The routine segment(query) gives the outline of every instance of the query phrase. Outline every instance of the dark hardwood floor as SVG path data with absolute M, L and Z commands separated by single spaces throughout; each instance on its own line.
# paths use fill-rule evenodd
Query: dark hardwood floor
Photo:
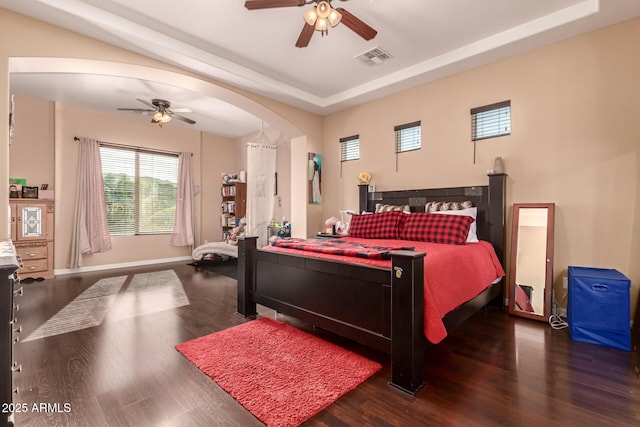
M 125 307 L 131 314 L 115 320 L 108 315 L 98 326 L 17 343 L 15 359 L 23 366 L 23 372 L 14 375 L 14 383 L 21 389 L 14 402 L 26 404 L 29 411 L 15 414 L 16 426 L 258 426 L 262 424 L 173 348 L 176 344 L 248 321 L 235 315 L 236 281 L 209 271 L 198 271 L 184 262 L 132 269 L 63 276 L 40 282 L 24 282 L 24 296 L 19 298 L 20 310 L 18 314 L 24 339 L 99 279 L 171 269 L 178 274 L 190 303 L 184 306 L 149 313 L 166 302 L 166 296 L 117 295 L 110 308 Z M 428 384 L 413 398 L 387 385 L 390 366 L 388 356 L 281 316 L 279 320 L 286 321 L 379 362 L 384 366 L 381 371 L 307 422 L 311 426 L 406 426 L 425 425 L 448 426 L 616 426 L 640 424 L 640 379 L 634 374 L 634 354 L 571 341 L 567 330 L 553 330 L 545 323 L 511 317 L 499 308 L 493 307 L 476 315 L 440 344 L 428 349 L 425 362 Z M 273 316 L 274 312 L 264 309 L 262 315 Z M 34 403 L 44 411 L 33 411 Z

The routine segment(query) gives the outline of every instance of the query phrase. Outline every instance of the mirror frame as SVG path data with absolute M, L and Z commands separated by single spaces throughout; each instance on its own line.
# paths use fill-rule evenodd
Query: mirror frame
M 508 309 L 510 314 L 536 320 L 547 322 L 551 316 L 553 280 L 554 242 L 555 208 L 555 203 L 517 203 L 513 205 L 512 222 L 511 241 L 509 265 L 509 300 Z M 548 208 L 547 220 L 546 253 L 545 284 L 544 291 L 544 306 L 542 315 L 534 314 L 516 309 L 515 295 L 517 262 L 518 237 L 520 210 L 529 208 Z

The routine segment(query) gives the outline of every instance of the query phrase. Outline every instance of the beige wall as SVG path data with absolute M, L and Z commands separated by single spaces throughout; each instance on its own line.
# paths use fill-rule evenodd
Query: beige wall
M 324 147 L 326 176 L 324 217 L 335 216 L 340 209 L 357 208 L 357 173 L 363 170 L 371 171 L 377 189 L 383 190 L 487 184 L 486 170 L 492 168 L 494 156 L 502 156 L 508 176 L 507 195 L 509 228 L 512 204 L 518 202 L 555 202 L 556 210 L 554 275 L 558 286 L 570 265 L 616 268 L 632 279 L 632 307 L 637 298 L 640 275 L 640 146 L 637 121 L 640 116 L 640 50 L 634 41 L 640 40 L 640 18 L 626 22 L 412 89 L 328 116 L 324 125 Z M 470 108 L 511 99 L 512 113 L 512 135 L 478 142 L 477 163 L 473 164 L 473 145 L 470 141 Z M 423 146 L 421 150 L 400 155 L 398 172 L 395 168 L 393 125 L 422 120 Z M 339 138 L 359 133 L 361 142 L 361 160 L 343 163 L 343 177 L 339 177 Z
M 226 172 L 236 172 L 238 161 L 238 143 L 233 139 L 207 133 L 202 133 L 202 154 L 201 159 L 202 181 L 201 185 L 202 191 L 201 199 L 202 207 L 202 232 L 197 244 L 202 244 L 205 240 L 209 242 L 220 241 L 222 236 L 221 215 L 221 204 L 222 200 L 221 189 L 221 173 Z
M 16 120 L 13 142 L 9 150 L 10 159 L 9 170 L 9 176 L 13 178 L 26 178 L 28 186 L 35 186 L 39 187 L 43 184 L 48 184 L 48 189 L 54 190 L 54 111 L 54 106 L 52 102 L 24 97 L 14 97 Z

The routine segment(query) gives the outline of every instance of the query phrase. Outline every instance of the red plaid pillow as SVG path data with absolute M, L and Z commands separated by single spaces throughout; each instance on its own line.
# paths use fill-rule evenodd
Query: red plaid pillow
M 412 213 L 408 218 L 400 235 L 401 239 L 408 240 L 461 245 L 465 243 L 467 238 L 470 226 L 475 220 L 469 216 L 442 214 L 421 213 Z
M 396 211 L 369 214 L 353 215 L 349 227 L 349 236 L 354 237 L 374 239 L 398 239 L 400 232 L 403 228 L 408 215 L 402 212 Z

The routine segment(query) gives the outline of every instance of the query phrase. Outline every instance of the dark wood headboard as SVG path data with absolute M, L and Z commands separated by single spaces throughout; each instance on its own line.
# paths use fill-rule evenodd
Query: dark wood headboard
M 489 185 L 481 186 L 458 187 L 431 189 L 368 192 L 368 185 L 359 185 L 359 212 L 365 211 L 373 212 L 377 203 L 396 205 L 409 205 L 412 212 L 424 212 L 426 203 L 430 201 L 453 201 L 460 202 L 469 200 L 478 208 L 477 223 L 477 230 L 478 238 L 492 243 L 501 262 L 504 267 L 505 230 L 505 216 L 506 174 L 489 175 Z

